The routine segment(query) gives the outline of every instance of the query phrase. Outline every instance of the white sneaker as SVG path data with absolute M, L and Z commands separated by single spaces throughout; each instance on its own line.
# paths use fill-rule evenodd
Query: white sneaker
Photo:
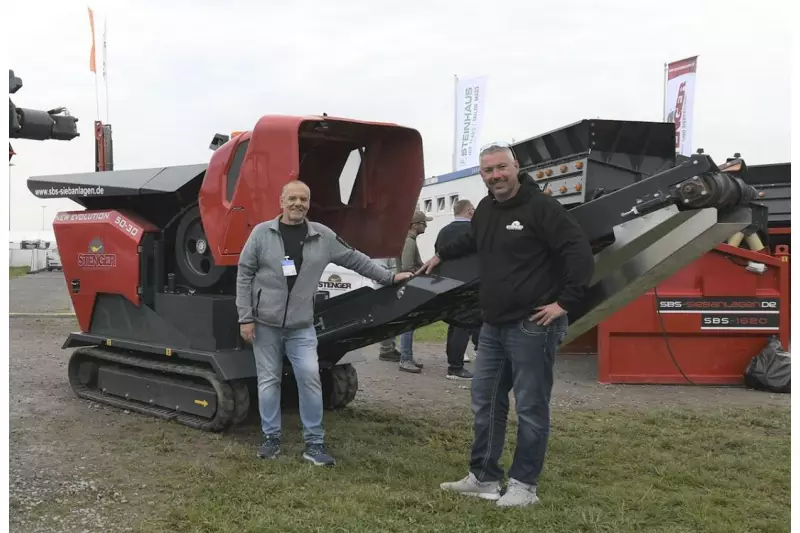
M 540 501 L 536 493 L 536 487 L 522 483 L 512 478 L 509 481 L 505 494 L 495 504 L 502 507 L 519 506 L 524 506 L 537 503 Z
M 467 477 L 455 482 L 446 482 L 439 485 L 442 490 L 458 492 L 463 495 L 473 496 L 490 500 L 499 500 L 501 496 L 500 484 L 498 481 L 488 482 L 482 482 L 478 481 L 474 474 L 470 472 Z

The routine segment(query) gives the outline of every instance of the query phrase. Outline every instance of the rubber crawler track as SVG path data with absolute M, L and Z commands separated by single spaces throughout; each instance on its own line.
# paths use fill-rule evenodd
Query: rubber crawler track
M 245 400 L 238 394 L 240 401 L 237 407 L 233 388 L 226 382 L 220 381 L 214 372 L 197 367 L 169 362 L 155 361 L 97 347 L 83 347 L 75 350 L 69 362 L 68 371 L 70 384 L 79 397 L 115 407 L 167 420 L 173 420 L 192 428 L 212 432 L 222 431 L 230 424 L 241 420 L 249 406 L 242 405 Z M 217 393 L 217 409 L 213 418 L 209 419 L 110 395 L 88 388 L 79 381 L 78 374 L 80 364 L 87 361 L 95 361 L 100 367 L 103 361 L 138 368 L 163 372 L 174 378 L 185 376 L 199 377 L 207 381 Z

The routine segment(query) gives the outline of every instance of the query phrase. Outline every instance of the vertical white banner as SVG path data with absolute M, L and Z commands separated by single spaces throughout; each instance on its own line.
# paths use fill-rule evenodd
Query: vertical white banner
M 478 166 L 478 152 L 480 147 L 479 140 L 485 112 L 487 77 L 481 76 L 463 80 L 456 78 L 455 125 L 455 135 L 453 172 L 467 168 Z
M 675 124 L 676 142 L 676 153 L 688 156 L 692 154 L 692 139 L 693 113 L 697 65 L 697 56 L 667 64 L 664 110 L 664 121 Z

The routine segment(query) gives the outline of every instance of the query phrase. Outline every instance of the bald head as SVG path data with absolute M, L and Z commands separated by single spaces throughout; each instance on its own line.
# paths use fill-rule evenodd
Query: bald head
M 298 180 L 293 180 L 284 185 L 282 189 L 280 201 L 281 207 L 283 211 L 281 221 L 286 224 L 298 224 L 302 223 L 308 211 L 310 203 L 310 188 L 304 183 Z
M 284 198 L 290 192 L 303 192 L 310 197 L 310 189 L 307 184 L 299 180 L 293 180 L 283 185 L 281 193 L 281 198 Z

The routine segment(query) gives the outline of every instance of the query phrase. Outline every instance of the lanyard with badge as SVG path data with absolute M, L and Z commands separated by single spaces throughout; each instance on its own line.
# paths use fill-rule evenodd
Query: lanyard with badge
M 294 260 L 289 258 L 289 256 L 285 256 L 284 260 L 282 262 L 282 267 L 284 276 L 288 277 L 297 275 L 296 268 Z

